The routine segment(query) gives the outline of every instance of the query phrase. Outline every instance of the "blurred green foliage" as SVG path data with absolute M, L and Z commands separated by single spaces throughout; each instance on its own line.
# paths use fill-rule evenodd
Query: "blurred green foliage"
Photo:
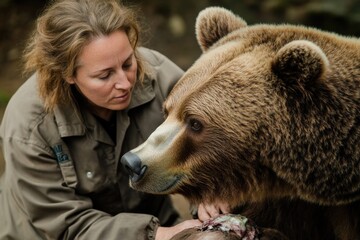
M 239 15 L 243 17 L 249 23 L 271 22 L 272 23 L 282 23 L 301 24 L 339 33 L 347 35 L 360 36 L 360 0 L 224 0 L 220 1 L 212 0 L 211 2 L 215 4 L 220 2 L 225 7 L 238 10 Z
M 0 0 L 0 7 L 2 7 L 7 5 L 12 1 L 10 0 Z
M 221 6 L 230 9 L 246 20 L 249 24 L 260 23 L 282 23 L 301 24 L 347 35 L 360 36 L 360 0 L 199 0 L 195 1 L 191 0 L 169 0 L 165 1 L 161 0 L 123 0 L 127 3 L 135 3 L 138 5 L 151 6 L 160 14 L 166 17 L 173 13 L 186 17 L 193 13 L 195 14 L 203 8 L 207 6 Z

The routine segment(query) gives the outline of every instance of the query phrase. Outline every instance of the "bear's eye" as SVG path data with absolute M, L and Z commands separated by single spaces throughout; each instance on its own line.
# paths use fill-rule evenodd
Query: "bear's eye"
M 203 127 L 200 121 L 199 121 L 195 119 L 190 119 L 189 122 L 191 130 L 197 132 L 201 131 Z

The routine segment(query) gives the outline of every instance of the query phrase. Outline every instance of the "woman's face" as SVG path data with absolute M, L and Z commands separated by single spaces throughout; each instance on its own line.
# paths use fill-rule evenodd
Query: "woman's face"
M 134 55 L 134 51 L 125 32 L 121 31 L 117 31 L 107 36 L 103 36 L 96 38 L 86 45 L 80 54 L 78 60 L 78 66 L 75 76 L 67 81 L 71 84 L 75 84 L 77 88 L 88 101 L 92 112 L 97 115 L 105 119 L 109 118 L 113 110 L 121 110 L 127 108 L 130 102 L 133 87 L 136 81 L 137 71 L 137 63 Z

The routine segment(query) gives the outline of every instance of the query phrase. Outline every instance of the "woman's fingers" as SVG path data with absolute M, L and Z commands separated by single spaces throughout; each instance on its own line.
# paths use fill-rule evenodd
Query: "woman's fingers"
M 198 216 L 199 220 L 204 221 L 210 218 L 218 216 L 219 214 L 228 213 L 230 212 L 230 208 L 228 204 L 227 203 L 217 202 L 216 203 L 210 204 L 204 203 L 200 203 L 198 207 Z

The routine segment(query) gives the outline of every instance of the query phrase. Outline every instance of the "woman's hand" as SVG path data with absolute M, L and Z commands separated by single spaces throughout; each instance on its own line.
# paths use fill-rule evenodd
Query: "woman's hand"
M 193 219 L 191 220 L 186 220 L 174 226 L 170 227 L 163 227 L 159 226 L 156 232 L 155 240 L 168 240 L 178 233 L 186 229 L 195 227 L 200 226 L 201 226 L 202 223 L 198 220 L 197 219 Z
M 228 203 L 224 202 L 216 202 L 211 204 L 205 203 L 203 203 L 199 204 L 198 208 L 198 212 L 197 212 L 199 220 L 204 221 L 210 218 L 215 217 L 220 214 L 225 214 L 230 212 L 230 207 Z

